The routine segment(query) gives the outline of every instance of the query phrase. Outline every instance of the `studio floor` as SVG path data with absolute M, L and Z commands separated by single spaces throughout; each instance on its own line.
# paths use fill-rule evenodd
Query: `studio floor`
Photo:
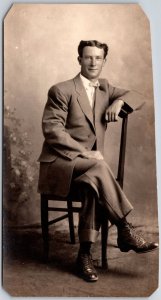
M 114 226 L 109 230 L 108 249 L 108 261 L 109 267 L 107 271 L 100 268 L 100 256 L 101 252 L 100 243 L 100 237 L 92 250 L 93 254 L 93 258 L 99 275 L 99 280 L 95 283 L 88 283 L 79 278 L 76 272 L 75 262 L 79 246 L 78 241 L 75 245 L 71 245 L 69 241 L 69 234 L 67 226 L 63 225 L 56 229 L 53 225 L 50 229 L 50 258 L 47 264 L 44 263 L 42 257 L 42 237 L 40 228 L 9 228 L 5 230 L 3 248 L 3 289 L 12 296 L 33 297 L 31 296 L 44 297 L 54 297 L 58 296 L 69 297 L 127 297 L 148 297 L 157 289 L 158 283 L 158 260 L 159 250 L 153 252 L 144 254 L 137 254 L 131 251 L 127 253 L 122 253 L 117 247 L 116 241 L 117 235 Z M 137 230 L 144 233 L 144 237 L 150 240 L 158 241 L 158 229 L 157 224 L 143 226 L 141 220 L 137 220 Z

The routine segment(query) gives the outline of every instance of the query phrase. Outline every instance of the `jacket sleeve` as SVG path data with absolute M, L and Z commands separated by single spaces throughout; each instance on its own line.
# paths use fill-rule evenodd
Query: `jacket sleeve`
M 116 100 L 121 100 L 126 101 L 128 98 L 130 91 L 128 90 L 123 89 L 119 88 L 113 86 L 108 83 L 109 97 L 109 105 L 110 105 Z
M 64 95 L 60 89 L 56 85 L 49 90 L 48 95 L 48 100 L 45 107 L 42 120 L 42 128 L 45 140 L 57 153 L 67 159 L 72 160 L 80 154 L 86 150 L 81 144 L 71 137 L 69 133 L 67 132 L 65 127 L 68 114 L 68 111 L 70 103 L 70 96 Z

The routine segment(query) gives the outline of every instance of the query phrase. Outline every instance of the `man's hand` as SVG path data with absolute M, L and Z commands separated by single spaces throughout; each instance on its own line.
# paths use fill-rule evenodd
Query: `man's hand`
M 93 158 L 99 160 L 103 160 L 104 158 L 101 153 L 100 151 L 86 151 L 82 153 L 81 154 L 80 156 L 84 158 Z
M 113 122 L 118 121 L 118 116 L 120 112 L 122 107 L 124 104 L 123 100 L 115 100 L 108 108 L 106 111 L 105 118 L 106 121 L 109 122 Z

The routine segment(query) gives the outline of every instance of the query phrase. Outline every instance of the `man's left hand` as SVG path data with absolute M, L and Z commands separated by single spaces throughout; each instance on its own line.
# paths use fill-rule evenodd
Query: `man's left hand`
M 106 111 L 105 116 L 105 120 L 108 122 L 113 122 L 118 121 L 118 116 L 120 112 L 123 105 L 124 105 L 124 101 L 122 100 L 115 100 L 108 108 Z

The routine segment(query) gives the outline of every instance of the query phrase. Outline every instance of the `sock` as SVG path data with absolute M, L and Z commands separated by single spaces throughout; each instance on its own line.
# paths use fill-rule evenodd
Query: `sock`
M 90 252 L 91 244 L 93 243 L 89 242 L 83 242 L 81 243 L 80 244 L 80 248 L 79 252 L 82 253 L 86 254 L 90 254 Z
M 117 224 L 116 225 L 118 229 L 125 226 L 127 223 L 126 217 L 125 217 L 121 219 L 117 222 Z

